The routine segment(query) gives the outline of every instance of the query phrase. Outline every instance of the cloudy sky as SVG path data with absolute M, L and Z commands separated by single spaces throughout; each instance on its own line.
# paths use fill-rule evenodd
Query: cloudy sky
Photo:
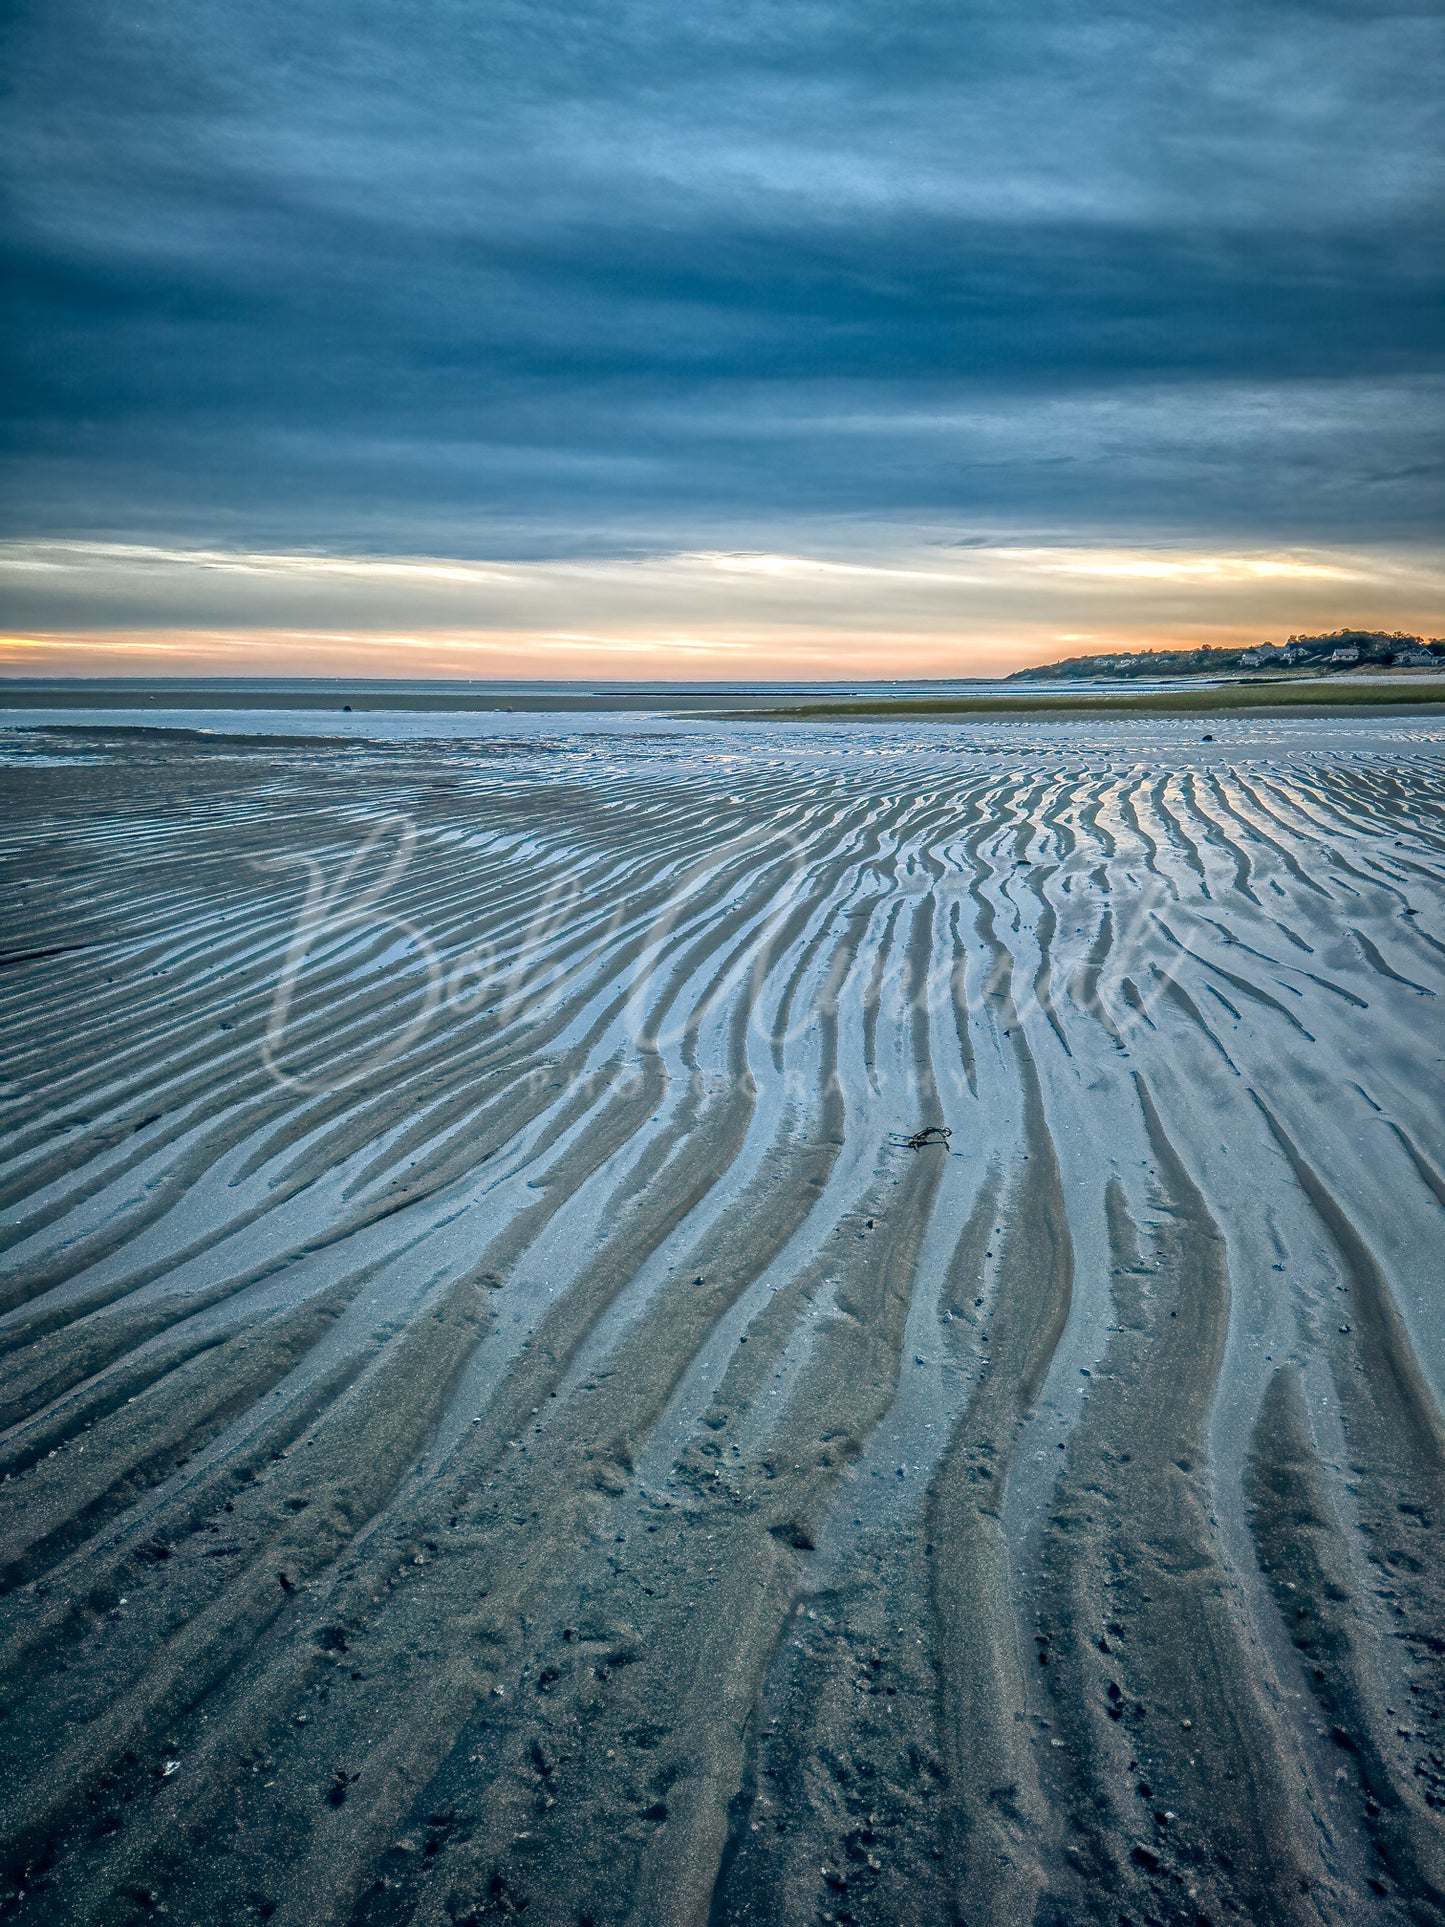
M 1445 12 L 1351 0 L 1163 0 L 1083 8 L 1044 0 L 741 0 L 708 8 L 678 0 L 354 0 L 350 2 L 23 0 L 9 12 L 6 455 L 0 661 L 10 673 L 171 670 L 720 677 L 971 673 L 1124 642 L 1225 641 L 1349 623 L 1445 630 L 1440 112 Z

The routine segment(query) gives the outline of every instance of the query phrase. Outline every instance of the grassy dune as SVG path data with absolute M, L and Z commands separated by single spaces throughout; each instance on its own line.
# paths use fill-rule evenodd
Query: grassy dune
M 1117 694 L 1058 695 L 1051 689 L 1006 695 L 926 699 L 910 698 L 796 704 L 761 710 L 724 712 L 728 719 L 823 720 L 834 718 L 938 718 L 1019 714 L 1071 716 L 1102 713 L 1207 714 L 1246 711 L 1382 711 L 1445 707 L 1445 680 L 1432 677 L 1418 682 L 1402 680 L 1388 685 L 1314 681 L 1222 684 L 1152 691 L 1122 690 Z

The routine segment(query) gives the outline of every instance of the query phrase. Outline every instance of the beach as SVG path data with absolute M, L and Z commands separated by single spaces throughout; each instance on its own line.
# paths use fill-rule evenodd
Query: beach
M 1440 1141 L 1445 989 L 1445 718 L 1435 714 L 729 719 L 627 712 L 339 714 L 277 705 L 15 712 L 1 733 L 5 1174 L 0 1230 L 0 1641 L 4 1681 L 2 1913 L 31 1922 L 566 1923 L 567 1927 L 1445 1922 L 1445 1166 Z

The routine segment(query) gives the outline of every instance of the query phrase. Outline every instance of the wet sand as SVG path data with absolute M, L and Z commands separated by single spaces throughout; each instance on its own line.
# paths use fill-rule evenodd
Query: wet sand
M 36 1922 L 324 1923 L 884 1924 L 1445 1922 L 1445 1175 L 1440 1146 L 1445 846 L 1439 724 L 1414 722 L 1152 722 L 607 726 L 541 717 L 446 740 L 219 735 L 109 728 L 5 732 L 4 1181 L 0 1234 L 0 1640 L 4 1678 L 1 1915 Z

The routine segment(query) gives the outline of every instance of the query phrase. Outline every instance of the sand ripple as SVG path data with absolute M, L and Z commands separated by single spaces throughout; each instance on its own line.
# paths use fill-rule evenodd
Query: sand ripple
M 1439 1130 L 1445 961 L 1445 786 L 1434 746 L 1309 737 L 1199 758 L 1101 726 L 1079 735 L 944 731 L 906 746 L 860 728 L 854 756 L 836 732 L 364 744 L 91 732 L 6 769 L 0 1549 L 5 1913 L 45 1922 L 180 1921 L 671 1923 L 1445 1922 L 1445 1315 Z

